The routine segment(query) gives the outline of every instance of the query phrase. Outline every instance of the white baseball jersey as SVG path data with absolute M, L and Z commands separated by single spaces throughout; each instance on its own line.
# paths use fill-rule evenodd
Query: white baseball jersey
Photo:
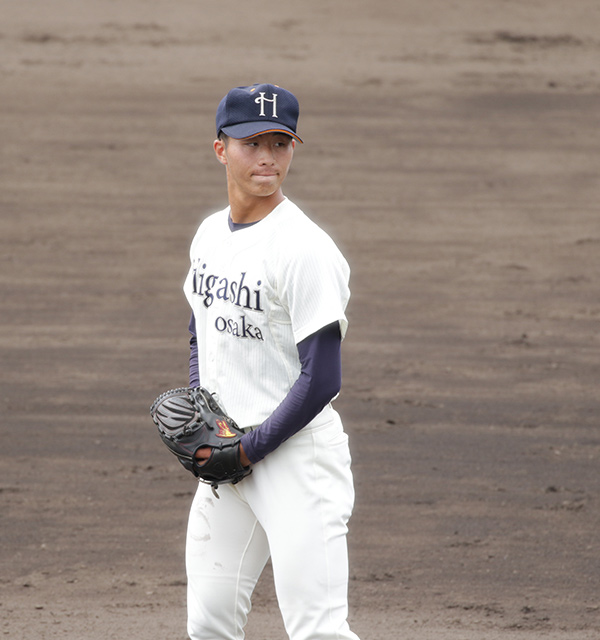
M 328 324 L 338 321 L 343 339 L 347 326 L 345 311 L 350 295 L 348 284 L 350 270 L 347 262 L 331 238 L 290 201 L 286 199 L 267 216 L 256 224 L 234 233 L 229 228 L 229 207 L 206 218 L 198 229 L 190 250 L 191 267 L 184 285 L 184 291 L 195 316 L 198 347 L 198 364 L 201 384 L 217 394 L 225 409 L 242 428 L 260 425 L 280 404 L 298 377 L 300 368 L 296 344 Z M 329 404 L 310 425 L 329 419 L 332 410 Z

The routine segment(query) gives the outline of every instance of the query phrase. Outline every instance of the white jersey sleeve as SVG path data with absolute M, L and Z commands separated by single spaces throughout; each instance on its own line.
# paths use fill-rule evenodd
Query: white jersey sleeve
M 347 262 L 333 241 L 315 225 L 316 229 L 310 229 L 308 234 L 297 233 L 292 237 L 288 236 L 288 242 L 281 247 L 283 255 L 280 272 L 276 275 L 280 299 L 289 314 L 296 344 L 325 326 L 335 321 L 339 321 L 342 339 L 345 335 L 348 324 L 345 311 L 350 295 L 348 284 L 350 270 Z

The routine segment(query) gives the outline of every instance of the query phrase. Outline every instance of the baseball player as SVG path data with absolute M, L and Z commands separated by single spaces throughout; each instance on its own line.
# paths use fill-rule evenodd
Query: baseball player
M 188 634 L 194 640 L 242 640 L 254 588 L 267 561 L 271 558 L 278 601 L 289 640 L 358 640 L 347 624 L 348 568 L 346 534 L 354 500 L 348 441 L 338 414 L 331 406 L 341 387 L 340 347 L 347 328 L 345 311 L 349 295 L 349 266 L 331 238 L 281 192 L 297 144 L 302 142 L 296 131 L 300 105 L 292 93 L 272 84 L 255 84 L 231 89 L 217 107 L 214 152 L 227 173 L 228 207 L 204 219 L 193 240 L 190 253 L 191 266 L 183 288 L 192 309 L 191 324 L 190 387 L 208 387 L 244 432 L 238 448 L 241 463 L 253 471 L 239 483 L 222 485 L 215 495 L 208 484 L 200 483 L 191 507 L 186 542 L 186 567 L 188 579 Z M 209 453 L 202 448 L 195 455 L 200 465 Z

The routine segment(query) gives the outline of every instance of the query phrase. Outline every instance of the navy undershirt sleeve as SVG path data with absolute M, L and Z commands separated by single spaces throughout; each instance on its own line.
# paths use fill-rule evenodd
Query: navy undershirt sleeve
M 189 325 L 189 331 L 191 335 L 190 340 L 189 372 L 189 387 L 196 387 L 200 386 L 200 382 L 198 360 L 198 349 L 195 319 L 193 312 L 192 312 Z
M 338 394 L 341 388 L 341 337 L 339 323 L 335 322 L 325 327 L 308 337 L 297 345 L 301 368 L 299 377 L 277 409 L 256 429 L 244 435 L 241 441 L 245 452 L 251 462 L 256 463 L 305 426 L 322 411 L 325 406 Z

